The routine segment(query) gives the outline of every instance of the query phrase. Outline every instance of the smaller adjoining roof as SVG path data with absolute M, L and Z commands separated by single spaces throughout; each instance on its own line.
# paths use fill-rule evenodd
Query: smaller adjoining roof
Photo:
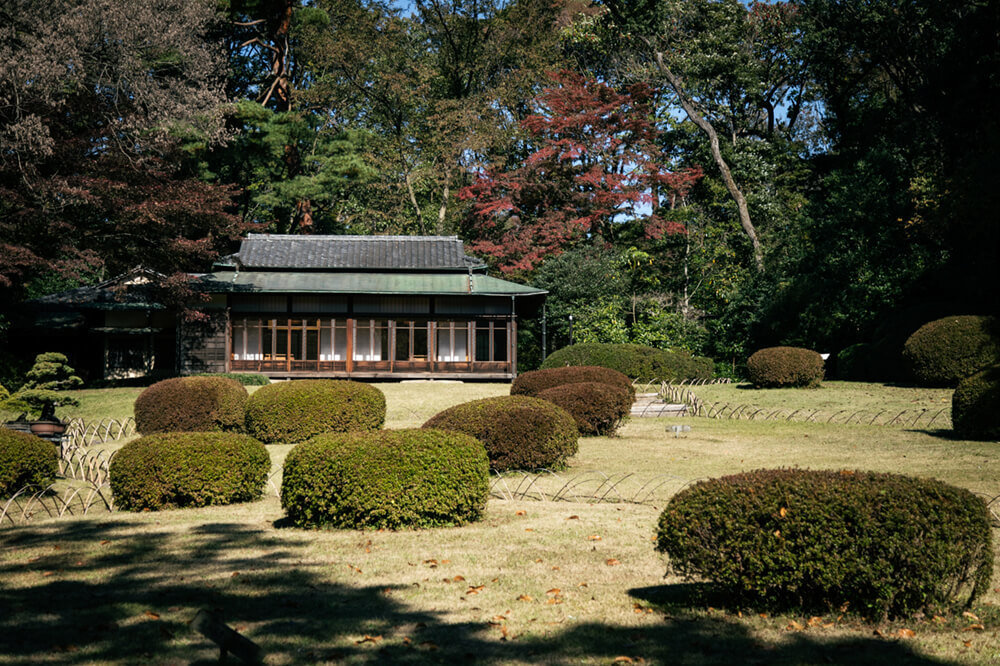
M 135 310 L 164 309 L 163 305 L 157 302 L 153 287 L 159 281 L 166 277 L 155 271 L 141 267 L 137 267 L 121 275 L 98 284 L 85 286 L 33 299 L 29 303 L 39 306 L 56 309 Z
M 217 262 L 218 268 L 233 267 L 248 271 L 303 270 L 346 271 L 465 271 L 485 269 L 485 264 L 480 260 L 465 254 L 462 241 L 457 236 L 402 236 L 312 235 L 251 234 L 241 242 L 240 251 Z

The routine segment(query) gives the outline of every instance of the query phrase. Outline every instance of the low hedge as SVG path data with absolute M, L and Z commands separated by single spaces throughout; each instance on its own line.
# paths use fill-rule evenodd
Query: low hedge
M 962 380 L 954 392 L 952 399 L 952 416 L 953 428 L 958 435 L 971 439 L 1000 440 L 1000 366 L 994 366 Z
M 281 497 L 282 505 L 291 521 L 301 527 L 334 527 L 347 529 L 421 527 L 458 525 L 478 520 L 484 512 L 489 490 L 489 464 L 483 444 L 468 435 L 431 429 L 324 434 L 294 447 L 285 460 Z
M 907 339 L 903 351 L 904 358 L 917 382 L 927 386 L 956 386 L 960 380 L 993 365 L 1000 364 L 1000 318 L 984 316 L 953 316 L 936 320 L 923 325 Z
M 461 432 L 476 438 L 485 445 L 491 468 L 498 471 L 518 469 L 529 470 L 562 466 L 578 450 L 578 430 L 574 418 L 563 409 L 548 401 L 528 396 L 500 396 L 459 404 L 441 412 L 427 421 L 423 427 Z
M 755 386 L 766 388 L 793 387 L 817 387 L 824 377 L 824 364 L 822 356 L 815 351 L 796 347 L 771 347 L 759 350 L 749 357 L 747 364 L 748 377 Z
M 613 434 L 629 414 L 633 400 L 631 395 L 622 387 L 596 382 L 581 382 L 557 386 L 540 392 L 537 397 L 549 401 L 567 411 L 575 420 L 580 434 L 609 436 Z
M 137 432 L 145 435 L 162 432 L 218 431 L 242 431 L 248 394 L 245 388 L 234 380 L 220 377 L 192 376 L 167 379 L 151 385 L 140 394 L 133 405 Z
M 248 436 L 234 433 L 178 432 L 149 435 L 126 443 L 112 459 L 110 467 L 110 483 L 115 503 L 119 508 L 134 511 L 230 504 L 255 500 L 261 496 L 271 467 L 270 457 L 262 443 Z
M 851 610 L 874 620 L 969 603 L 989 588 L 993 564 L 990 523 L 985 500 L 968 491 L 934 480 L 871 472 L 788 470 L 760 470 L 703 481 L 683 490 L 673 497 L 659 518 L 657 549 L 670 555 L 671 570 L 684 576 L 707 579 L 735 601 L 765 607 L 821 612 L 847 605 Z
M 0 497 L 10 497 L 26 486 L 31 486 L 37 489 L 45 488 L 53 482 L 58 472 L 58 454 L 56 446 L 50 442 L 36 436 L 0 427 Z
M 604 367 L 596 366 L 564 366 L 526 372 L 516 377 L 512 383 L 510 391 L 511 395 L 522 395 L 537 396 L 541 392 L 561 385 L 585 382 L 597 382 L 621 388 L 627 392 L 630 398 L 634 398 L 635 388 L 630 379 L 619 371 Z
M 244 386 L 264 386 L 270 384 L 270 380 L 266 375 L 258 373 L 199 373 L 191 376 L 197 376 L 220 377 L 234 380 Z
M 320 434 L 331 432 L 368 431 L 380 429 L 385 421 L 386 406 L 384 394 L 373 386 L 354 381 L 317 379 L 313 380 L 296 380 L 272 384 L 260 388 L 248 400 L 246 411 L 246 427 L 249 434 L 266 443 L 300 443 Z
M 581 343 L 563 348 L 548 355 L 541 368 L 554 368 L 566 366 L 599 366 L 616 370 L 630 378 L 641 382 L 690 380 L 712 378 L 714 371 L 714 362 L 710 358 L 694 356 L 685 351 L 671 351 L 633 344 Z

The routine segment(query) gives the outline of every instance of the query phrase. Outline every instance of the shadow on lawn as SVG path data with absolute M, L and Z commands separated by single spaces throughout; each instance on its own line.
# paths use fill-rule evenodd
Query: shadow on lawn
M 167 532 L 152 525 L 121 520 L 48 523 L 0 532 L 0 548 L 5 554 L 0 570 L 0 662 L 29 664 L 45 660 L 63 663 L 217 663 L 218 650 L 186 625 L 200 608 L 217 609 L 227 622 L 261 645 L 271 661 L 283 663 L 365 662 L 414 663 L 529 662 L 555 664 L 590 660 L 607 664 L 621 655 L 654 663 L 722 664 L 727 663 L 795 664 L 814 663 L 888 664 L 944 664 L 915 655 L 905 644 L 865 639 L 822 641 L 800 634 L 778 644 L 763 643 L 751 635 L 747 625 L 719 618 L 670 616 L 640 629 L 597 623 L 553 627 L 549 636 L 501 641 L 499 628 L 480 623 L 448 623 L 434 612 L 410 608 L 393 599 L 394 588 L 356 587 L 327 582 L 319 565 L 302 565 L 300 550 L 312 541 L 308 532 L 258 530 L 242 525 L 218 523 L 201 525 L 188 533 Z M 685 598 L 680 585 L 632 590 L 633 597 L 660 604 Z M 29 548 L 42 555 L 30 562 L 16 554 Z

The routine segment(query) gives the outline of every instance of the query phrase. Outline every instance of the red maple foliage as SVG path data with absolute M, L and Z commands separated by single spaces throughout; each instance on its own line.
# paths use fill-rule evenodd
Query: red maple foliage
M 521 121 L 535 148 L 523 163 L 510 170 L 485 169 L 472 184 L 459 191 L 459 198 L 472 201 L 472 211 L 462 230 L 470 241 L 470 250 L 495 258 L 502 271 L 531 270 L 544 259 L 584 240 L 596 238 L 611 242 L 622 220 L 639 221 L 648 237 L 659 238 L 668 233 L 683 233 L 683 226 L 652 213 L 643 215 L 640 208 L 657 209 L 662 195 L 669 206 L 684 196 L 703 174 L 699 168 L 672 172 L 660 146 L 660 132 L 652 118 L 656 91 L 646 84 L 634 84 L 620 92 L 599 81 L 566 71 L 551 75 L 555 85 L 545 89 L 534 101 L 537 112 Z

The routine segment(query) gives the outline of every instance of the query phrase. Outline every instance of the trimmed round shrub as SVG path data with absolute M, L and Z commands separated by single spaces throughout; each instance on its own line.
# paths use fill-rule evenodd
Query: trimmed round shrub
M 572 415 L 576 422 L 580 435 L 612 435 L 629 414 L 633 400 L 631 395 L 622 387 L 596 382 L 580 382 L 553 387 L 540 392 L 537 397 L 549 401 L 562 408 Z
M 836 357 L 836 377 L 841 380 L 856 381 L 871 381 L 877 378 L 872 368 L 873 347 L 872 343 L 856 343 L 839 351 Z
M 526 372 L 516 377 L 512 383 L 510 391 L 511 395 L 522 395 L 537 396 L 542 391 L 562 385 L 586 382 L 597 382 L 617 387 L 623 389 L 628 393 L 630 398 L 634 398 L 635 389 L 630 379 L 622 373 L 612 369 L 598 366 L 564 366 Z
M 272 384 L 260 388 L 248 400 L 246 411 L 246 427 L 249 434 L 266 443 L 300 443 L 320 434 L 332 432 L 368 431 L 380 429 L 385 421 L 386 405 L 384 394 L 373 386 L 354 381 L 317 379 L 313 380 L 296 380 Z
M 578 448 L 578 430 L 575 419 L 563 409 L 548 401 L 528 396 L 502 396 L 463 403 L 443 411 L 428 420 L 423 427 L 448 430 L 467 434 L 481 441 L 485 446 L 491 468 L 498 471 L 529 470 L 562 466 L 568 457 L 576 453 Z
M 685 351 L 669 351 L 635 344 L 581 343 L 563 348 L 548 355 L 541 368 L 554 368 L 566 366 L 599 366 L 616 370 L 630 378 L 642 382 L 708 379 L 714 375 L 714 362 L 710 358 L 694 356 Z
M 30 434 L 15 431 L 0 427 L 0 497 L 10 497 L 26 486 L 45 488 L 53 482 L 58 472 L 58 454 L 56 446 L 48 441 Z
M 953 316 L 936 320 L 923 325 L 907 339 L 903 351 L 904 358 L 917 382 L 929 386 L 956 386 L 960 380 L 988 367 L 1000 363 L 1000 320 L 994 317 L 976 316 Z
M 848 604 L 851 610 L 874 620 L 970 602 L 989 588 L 993 564 L 990 523 L 985 501 L 969 491 L 935 480 L 872 472 L 784 470 L 760 470 L 703 481 L 684 489 L 672 498 L 659 518 L 657 549 L 670 555 L 670 569 L 683 576 L 707 579 L 737 602 L 766 607 L 822 612 Z
M 409 429 L 325 434 L 295 446 L 285 460 L 281 497 L 282 505 L 291 521 L 300 527 L 375 528 L 427 527 L 459 525 L 480 519 L 485 508 L 489 490 L 489 464 L 483 444 L 469 435 L 432 429 Z
M 151 385 L 140 394 L 134 404 L 134 414 L 137 431 L 143 435 L 164 432 L 221 431 L 239 431 L 243 430 L 244 416 L 248 395 L 246 389 L 236 381 L 220 377 L 193 376 L 167 379 Z
M 134 511 L 230 504 L 255 500 L 261 497 L 271 465 L 267 450 L 261 442 L 242 434 L 214 432 L 177 432 L 149 435 L 126 443 L 112 459 L 110 467 L 110 484 L 116 505 L 122 509 Z
M 818 386 L 824 375 L 824 364 L 822 356 L 815 351 L 796 347 L 772 347 L 758 350 L 747 360 L 747 369 L 750 381 L 756 386 L 766 388 L 793 387 L 811 387 Z
M 994 366 L 961 380 L 952 396 L 952 421 L 955 432 L 961 436 L 972 439 L 1000 440 L 1000 366 Z

